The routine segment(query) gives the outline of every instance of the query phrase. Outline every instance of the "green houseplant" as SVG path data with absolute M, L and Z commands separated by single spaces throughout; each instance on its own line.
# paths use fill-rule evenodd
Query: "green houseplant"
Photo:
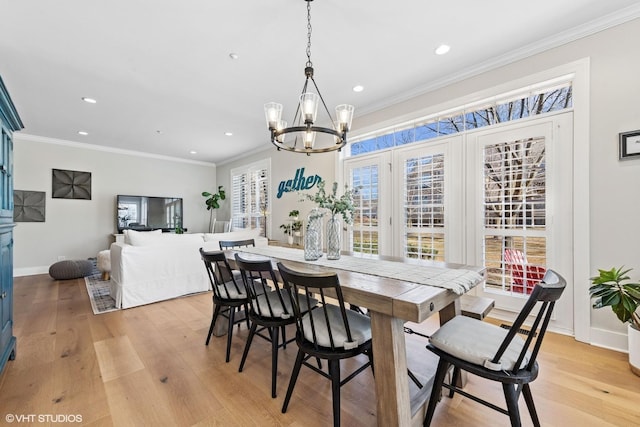
M 601 308 L 609 306 L 621 322 L 628 324 L 628 336 L 629 362 L 632 370 L 636 375 L 640 375 L 640 317 L 636 311 L 640 305 L 640 283 L 634 283 L 630 282 L 630 277 L 626 274 L 633 269 L 615 268 L 615 267 L 610 270 L 598 270 L 599 274 L 591 278 L 592 286 L 589 288 L 590 296 L 595 299 L 593 306 L 595 308 Z
M 206 191 L 202 192 L 202 196 L 208 198 L 205 200 L 206 208 L 210 213 L 209 231 L 213 233 L 213 229 L 214 219 L 213 214 L 214 210 L 220 208 L 220 201 L 226 199 L 226 195 L 224 189 L 222 185 L 219 185 L 217 193 L 211 193 Z
M 281 223 L 280 228 L 284 230 L 284 234 L 287 235 L 287 240 L 289 244 L 293 244 L 292 225 L 291 223 L 285 223 L 287 224 L 282 224 Z

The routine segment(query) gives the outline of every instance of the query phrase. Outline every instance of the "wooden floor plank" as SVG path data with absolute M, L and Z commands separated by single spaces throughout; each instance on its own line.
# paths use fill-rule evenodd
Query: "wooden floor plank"
M 280 412 L 297 348 L 293 343 L 279 353 L 278 398 L 270 398 L 270 345 L 260 338 L 254 341 L 244 372 L 239 374 L 238 367 L 247 334 L 246 325 L 234 329 L 230 363 L 224 363 L 226 337 L 213 337 L 209 346 L 204 345 L 211 317 L 211 295 L 203 294 L 100 315 L 92 314 L 83 280 L 55 281 L 46 275 L 15 278 L 15 331 L 18 341 L 17 359 L 8 363 L 0 379 L 0 414 L 77 414 L 83 417 L 83 425 L 100 426 L 146 425 L 205 426 L 254 426 L 323 427 L 331 424 L 331 398 L 329 381 L 303 367 L 286 415 Z M 640 426 L 640 379 L 629 371 L 626 354 L 578 343 L 570 337 L 549 333 L 540 355 L 541 375 L 531 386 L 542 423 L 546 426 Z M 375 388 L 372 373 L 364 372 L 342 388 L 342 425 L 367 427 L 376 425 Z M 443 397 L 436 410 L 434 426 L 509 426 L 508 418 L 459 395 L 451 399 Z M 427 338 L 406 334 L 408 366 L 420 378 L 427 376 L 433 364 L 432 356 L 425 348 Z M 470 375 L 467 389 L 502 405 L 502 392 L 499 386 Z M 436 315 L 424 324 L 406 324 L 420 333 L 432 333 L 439 327 Z M 347 375 L 361 360 L 344 363 L 342 371 Z M 531 425 L 523 402 L 523 426 Z M 410 390 L 418 390 L 410 382 Z

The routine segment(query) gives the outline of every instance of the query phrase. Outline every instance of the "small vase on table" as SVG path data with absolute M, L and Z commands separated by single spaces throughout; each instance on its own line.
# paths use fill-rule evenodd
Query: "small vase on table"
M 341 221 L 337 214 L 332 214 L 327 222 L 326 229 L 327 259 L 332 260 L 336 260 L 340 259 L 341 243 L 342 226 Z

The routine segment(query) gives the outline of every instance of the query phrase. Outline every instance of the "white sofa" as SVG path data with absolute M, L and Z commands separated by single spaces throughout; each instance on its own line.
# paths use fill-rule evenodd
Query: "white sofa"
M 110 294 L 114 299 L 118 308 L 129 308 L 186 295 L 210 290 L 211 288 L 199 251 L 201 247 L 208 251 L 219 250 L 219 240 L 235 240 L 254 239 L 257 246 L 268 246 L 268 239 L 258 235 L 258 230 L 244 230 L 222 233 L 200 233 L 182 234 L 162 233 L 158 231 L 150 232 L 139 232 L 128 229 L 123 243 L 113 243 L 110 248 L 111 264 Z

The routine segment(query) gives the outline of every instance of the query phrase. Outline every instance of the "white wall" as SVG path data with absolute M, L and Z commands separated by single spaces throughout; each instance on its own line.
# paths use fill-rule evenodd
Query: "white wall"
M 284 193 L 280 199 L 276 198 L 280 181 L 293 179 L 298 168 L 304 168 L 304 176 L 319 175 L 330 184 L 335 180 L 335 169 L 337 153 L 316 154 L 309 156 L 303 154 L 290 152 L 282 150 L 278 151 L 269 141 L 267 132 L 265 129 L 265 150 L 224 164 L 217 164 L 217 182 L 230 190 L 230 175 L 233 168 L 249 164 L 264 159 L 270 159 L 271 165 L 271 200 L 272 206 L 268 209 L 269 213 L 267 220 L 267 236 L 272 239 L 285 241 L 286 237 L 279 226 L 287 221 L 289 210 L 296 209 L 300 211 L 300 218 L 305 219 L 308 213 L 315 206 L 311 201 L 299 202 L 299 192 Z M 224 202 L 218 212 L 218 219 L 230 219 L 230 206 L 229 202 Z M 301 193 L 315 194 L 316 186 L 311 190 L 306 190 Z
M 46 192 L 46 222 L 19 222 L 14 230 L 14 276 L 47 273 L 49 266 L 63 256 L 69 259 L 83 259 L 96 256 L 97 252 L 108 248 L 113 240 L 112 234 L 116 232 L 116 195 L 121 194 L 183 198 L 184 226 L 191 232 L 203 232 L 207 229 L 209 217 L 201 192 L 216 188 L 216 165 L 124 154 L 85 148 L 79 144 L 35 138 L 15 133 L 14 138 L 14 189 Z M 92 172 L 92 200 L 53 199 L 51 195 L 52 181 L 52 169 L 62 169 Z M 28 122 L 26 126 L 24 133 L 28 131 Z

